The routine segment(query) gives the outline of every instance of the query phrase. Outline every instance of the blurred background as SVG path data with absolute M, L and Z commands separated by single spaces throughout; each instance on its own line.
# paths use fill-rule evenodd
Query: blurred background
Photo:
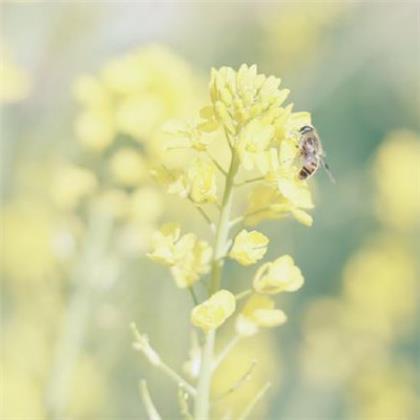
M 420 133 L 420 45 L 419 6 L 418 2 L 281 2 L 139 2 L 1 2 L 0 67 L 2 199 L 1 276 L 1 420 L 147 418 L 138 394 L 138 379 L 146 377 L 163 418 L 179 418 L 175 386 L 132 350 L 129 323 L 134 320 L 166 360 L 180 371 L 188 365 L 190 296 L 175 287 L 167 272 L 145 258 L 150 233 L 163 221 L 174 220 L 205 238 L 208 232 L 191 208 L 180 200 L 167 198 L 149 178 L 149 169 L 163 158 L 161 125 L 170 118 L 190 118 L 207 100 L 206 88 L 211 67 L 257 63 L 260 72 L 281 77 L 297 110 L 309 111 L 322 138 L 337 184 L 331 184 L 321 170 L 312 183 L 315 199 L 314 224 L 310 229 L 291 220 L 264 222 L 259 228 L 271 238 L 267 260 L 289 252 L 305 274 L 305 288 L 278 301 L 289 317 L 288 324 L 245 342 L 236 348 L 215 381 L 215 388 L 225 389 L 248 369 L 250 359 L 259 358 L 252 379 L 227 401 L 234 413 L 270 378 L 275 385 L 254 413 L 254 419 L 415 419 L 420 410 L 416 394 L 419 383 L 419 299 Z M 225 270 L 236 291 L 249 284 L 250 273 L 229 262 Z

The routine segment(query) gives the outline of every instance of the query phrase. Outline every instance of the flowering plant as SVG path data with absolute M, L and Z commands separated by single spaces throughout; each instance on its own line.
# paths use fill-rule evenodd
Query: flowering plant
M 242 65 L 238 71 L 228 67 L 211 70 L 210 103 L 200 110 L 200 117 L 192 123 L 171 121 L 164 128 L 174 136 L 174 143 L 167 148 L 180 147 L 189 149 L 194 156 L 189 167 L 185 169 L 161 167 L 154 170 L 154 176 L 168 191 L 190 201 L 208 225 L 213 235 L 212 246 L 192 233 L 183 233 L 179 225 L 173 223 L 164 225 L 154 236 L 149 258 L 168 267 L 178 287 L 189 289 L 195 305 L 191 312 L 191 323 L 203 333 L 203 339 L 197 355 L 196 386 L 192 385 L 164 363 L 145 335 L 139 333 L 134 325 L 135 348 L 143 353 L 150 362 L 164 371 L 178 384 L 184 397 L 190 395 L 194 400 L 194 416 L 190 415 L 188 401 L 184 398 L 181 410 L 191 418 L 204 420 L 209 418 L 211 405 L 210 391 L 213 374 L 223 359 L 240 338 L 255 335 L 260 329 L 282 325 L 287 319 L 283 311 L 276 309 L 272 296 L 285 291 L 295 291 L 303 285 L 303 276 L 290 255 L 284 255 L 271 262 L 264 263 L 256 270 L 250 287 L 235 295 L 230 289 L 229 281 L 222 276 L 224 264 L 229 258 L 248 268 L 264 258 L 270 238 L 255 230 L 247 230 L 244 226 L 255 225 L 264 219 L 279 219 L 290 215 L 305 225 L 311 225 L 313 219 L 307 212 L 313 205 L 306 181 L 298 179 L 299 137 L 298 131 L 301 126 L 310 123 L 310 115 L 304 112 L 294 113 L 291 105 L 284 105 L 289 93 L 288 89 L 279 89 L 280 79 L 258 74 L 256 66 Z M 218 355 L 214 355 L 216 332 L 236 313 L 235 332 L 232 342 Z M 244 186 L 252 187 L 246 209 L 236 216 L 232 214 L 237 203 L 233 194 Z M 143 382 L 141 393 L 151 419 L 159 415 Z M 266 384 L 245 409 L 240 418 L 246 417 L 270 385 Z M 206 295 L 197 292 L 198 288 L 206 284 Z M 240 300 L 247 297 L 247 302 L 240 308 Z

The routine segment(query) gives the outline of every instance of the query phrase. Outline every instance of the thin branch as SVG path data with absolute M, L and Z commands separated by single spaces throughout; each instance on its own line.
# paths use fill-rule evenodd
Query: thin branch
M 197 296 L 192 285 L 188 288 L 188 289 L 192 298 L 194 304 L 196 307 L 199 303 Z
M 259 177 L 257 177 L 246 180 L 235 184 L 235 187 L 240 187 L 242 186 L 251 184 L 257 182 L 262 181 L 266 178 L 262 176 Z
M 239 335 L 235 335 L 221 351 L 216 357 L 211 370 L 215 371 L 228 354 L 235 346 L 239 341 L 241 337 Z
M 211 160 L 220 172 L 226 177 L 227 175 L 227 173 L 216 159 L 207 151 L 207 154 Z
M 178 391 L 178 400 L 180 408 L 180 413 L 183 419 L 188 420 L 193 420 L 193 417 L 190 411 L 188 400 L 189 395 L 180 387 Z
M 246 382 L 250 379 L 256 366 L 257 362 L 256 360 L 253 360 L 247 371 L 240 377 L 238 381 L 233 384 L 230 388 L 223 393 L 217 397 L 215 398 L 214 402 L 217 402 L 225 398 L 236 391 L 237 390 Z
M 263 398 L 264 394 L 267 392 L 271 385 L 271 383 L 267 382 L 260 390 L 255 396 L 253 400 L 249 403 L 237 420 L 245 420 L 250 414 L 259 401 Z
M 196 204 L 190 196 L 188 196 L 188 199 L 194 206 L 206 222 L 210 227 L 210 228 L 214 233 L 215 227 L 215 226 L 209 215 L 206 213 L 204 209 Z
M 183 387 L 190 395 L 195 396 L 197 392 L 195 388 L 170 367 L 165 363 L 162 360 L 157 352 L 152 348 L 150 344 L 147 336 L 140 334 L 136 327 L 134 323 L 131 323 L 130 326 L 132 330 L 135 340 L 133 344 L 134 349 L 139 350 L 147 359 L 152 365 L 157 367 L 163 372 L 179 386 Z
M 245 216 L 240 216 L 236 218 L 231 221 L 230 221 L 229 225 L 229 229 L 231 229 L 237 225 L 238 224 L 244 221 L 245 220 Z
M 250 295 L 253 291 L 252 289 L 248 289 L 246 290 L 241 292 L 235 295 L 235 299 L 238 301 Z
M 141 380 L 139 388 L 140 388 L 140 394 L 148 416 L 150 420 L 161 420 L 161 417 L 158 412 L 151 398 L 150 393 L 148 389 L 147 384 L 145 380 Z

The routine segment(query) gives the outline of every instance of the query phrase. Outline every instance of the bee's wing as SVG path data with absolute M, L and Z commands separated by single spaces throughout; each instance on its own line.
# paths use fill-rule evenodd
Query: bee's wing
M 329 166 L 325 160 L 325 155 L 324 153 L 321 157 L 320 161 L 329 178 L 331 182 L 335 184 L 336 182 L 335 178 L 332 173 Z

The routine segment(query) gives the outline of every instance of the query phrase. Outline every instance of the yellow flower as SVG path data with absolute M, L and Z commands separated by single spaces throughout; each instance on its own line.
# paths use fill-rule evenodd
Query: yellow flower
M 181 234 L 181 230 L 179 225 L 175 223 L 169 223 L 162 226 L 159 231 L 155 233 L 152 239 L 152 247 L 153 251 L 147 254 L 150 258 L 159 263 L 166 265 L 173 265 L 176 260 L 176 248 L 175 248 L 177 241 L 179 241 Z
M 156 168 L 151 171 L 152 176 L 156 179 L 159 184 L 166 188 L 168 193 L 176 195 L 182 198 L 188 197 L 190 190 L 190 184 L 189 180 L 185 174 L 182 170 L 174 169 L 170 169 L 163 167 Z
M 247 266 L 255 263 L 262 258 L 266 253 L 269 240 L 265 235 L 257 231 L 248 231 L 244 229 L 236 236 L 231 250 L 229 256 L 241 264 Z
M 208 135 L 206 135 L 206 131 L 209 131 L 209 127 L 204 123 L 197 125 L 198 124 L 189 123 L 179 120 L 169 120 L 163 125 L 162 129 L 167 133 L 171 135 L 171 141 L 167 147 L 168 150 L 180 148 L 191 148 L 199 152 L 207 150 L 210 139 Z
M 83 198 L 93 193 L 97 185 L 97 181 L 94 173 L 86 169 L 70 164 L 64 164 L 57 168 L 56 174 L 52 177 L 51 194 L 53 199 L 57 205 L 65 209 L 74 209 L 80 202 Z
M 289 93 L 287 89 L 279 90 L 280 80 L 273 76 L 266 77 L 262 74 L 257 74 L 256 64 L 250 67 L 244 64 L 236 71 L 228 67 L 223 67 L 218 70 L 213 69 L 211 74 L 210 91 L 211 105 L 203 108 L 200 113 L 209 132 L 221 126 L 231 135 L 235 146 L 244 160 L 246 168 L 251 166 L 250 157 L 246 152 L 256 155 L 271 145 L 276 145 L 283 140 L 292 136 L 296 136 L 300 127 L 310 122 L 310 115 L 306 113 L 293 113 L 291 104 L 286 107 L 282 106 Z
M 181 288 L 189 287 L 199 279 L 200 275 L 208 272 L 212 251 L 211 247 L 205 241 L 201 241 L 197 239 L 196 235 L 190 233 L 181 236 L 181 231 L 179 225 L 175 224 L 166 224 L 152 237 L 152 252 L 147 254 L 150 258 L 162 264 L 169 266 L 177 286 Z
M 191 188 L 190 195 L 193 201 L 197 203 L 202 203 L 217 202 L 216 167 L 211 163 L 202 159 L 197 159 L 193 163 L 188 172 L 188 176 Z
M 134 191 L 130 196 L 130 202 L 127 204 L 129 216 L 132 220 L 137 220 L 143 223 L 153 223 L 161 216 L 163 209 L 163 200 L 161 195 L 156 188 L 148 187 L 144 186 Z
M 110 91 L 106 89 L 106 86 L 96 77 L 86 74 L 78 77 L 74 83 L 73 88 L 73 94 L 76 100 L 84 106 L 91 109 L 110 109 L 111 103 Z
M 236 300 L 233 294 L 226 290 L 220 290 L 211 296 L 209 299 L 193 308 L 191 315 L 191 320 L 192 324 L 206 332 L 217 328 L 223 324 L 233 313 L 236 307 Z
M 298 290 L 303 284 L 304 280 L 301 271 L 294 263 L 293 259 L 289 255 L 285 255 L 272 262 L 265 263 L 258 269 L 253 282 L 254 289 L 259 293 L 276 294 L 283 291 L 287 291 L 290 292 Z
M 308 226 L 312 225 L 312 217 L 302 209 L 312 208 L 313 206 L 309 193 L 310 192 L 303 186 L 301 192 L 297 191 L 291 186 L 291 190 L 289 196 L 293 198 L 295 204 L 292 204 L 290 200 L 280 193 L 278 189 L 273 186 L 267 185 L 263 185 L 254 189 L 249 196 L 249 202 L 247 212 L 246 223 L 249 225 L 257 225 L 261 220 L 283 218 L 290 214 L 298 221 Z M 295 191 L 295 196 L 291 193 Z M 308 195 L 304 191 L 308 191 Z
M 251 171 L 263 156 L 263 152 L 267 149 L 274 135 L 274 126 L 264 124 L 260 121 L 256 120 L 251 120 L 240 132 L 236 146 L 237 150 L 243 166 L 246 169 Z
M 6 49 L 4 45 L 0 45 L 1 62 L 0 71 L 0 103 L 10 103 L 22 100 L 28 96 L 30 88 L 30 82 L 27 73 L 17 66 L 12 60 L 11 55 L 8 49 Z
M 377 212 L 381 220 L 393 227 L 401 229 L 408 229 L 419 226 L 420 203 L 419 194 L 419 189 L 420 171 L 419 167 L 420 157 L 420 137 L 411 131 L 398 131 L 390 134 L 381 146 L 375 161 L 374 170 L 374 174 L 378 192 L 376 200 Z
M 236 330 L 240 335 L 249 336 L 256 334 L 260 328 L 267 328 L 279 326 L 286 322 L 287 318 L 284 312 L 278 309 L 274 309 L 274 302 L 270 297 L 257 294 L 253 294 L 247 301 L 236 321 Z
M 131 148 L 126 147 L 119 150 L 113 155 L 110 161 L 110 169 L 112 175 L 116 181 L 125 186 L 136 186 L 147 174 L 146 164 L 143 157 L 138 152 Z
M 112 114 L 108 111 L 102 110 L 90 109 L 83 112 L 76 118 L 75 125 L 75 129 L 76 135 L 83 146 L 94 151 L 101 151 L 108 147 L 111 144 L 116 133 L 114 127 Z

